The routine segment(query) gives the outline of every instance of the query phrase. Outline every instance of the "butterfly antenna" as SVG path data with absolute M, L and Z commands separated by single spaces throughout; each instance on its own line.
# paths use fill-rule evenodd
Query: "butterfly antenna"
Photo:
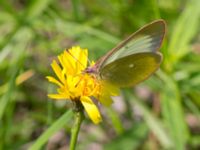
M 68 53 L 70 55 L 78 62 L 84 67 L 85 67 L 80 61 L 69 52 L 70 51 L 66 49 L 66 50 Z M 87 61 L 89 65 L 89 67 L 92 63 L 88 58 Z
M 87 60 L 90 67 L 92 63 L 91 62 L 88 58 Z
M 85 67 L 80 61 L 69 52 L 70 51 L 66 49 L 67 53 L 71 56 L 78 62 L 80 63 L 78 64 L 80 64 L 84 67 Z

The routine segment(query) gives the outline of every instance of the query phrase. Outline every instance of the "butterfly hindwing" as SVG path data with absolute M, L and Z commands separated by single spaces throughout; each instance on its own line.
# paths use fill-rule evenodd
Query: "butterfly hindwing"
M 116 86 L 121 87 L 125 87 L 132 86 L 144 80 L 150 76 L 151 74 L 157 70 L 161 62 L 162 58 L 161 54 L 159 53 L 151 53 L 147 52 L 145 53 L 140 53 L 131 55 L 118 59 L 115 61 L 107 65 L 101 70 L 100 75 L 101 79 L 105 80 Z

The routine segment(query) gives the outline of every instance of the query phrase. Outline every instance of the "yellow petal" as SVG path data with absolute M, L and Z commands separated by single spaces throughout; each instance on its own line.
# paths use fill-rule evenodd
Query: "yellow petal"
M 68 51 L 64 51 L 64 53 L 58 56 L 58 58 L 62 66 L 62 67 L 66 69 L 66 74 L 74 75 L 76 73 L 75 70 L 75 61 L 76 63 L 75 57 L 74 59 L 71 55 L 71 52 L 69 55 Z
M 80 71 L 80 70 L 77 65 L 80 64 L 79 56 L 81 52 L 81 51 L 80 47 L 76 46 L 72 47 L 72 48 L 68 50 L 71 60 L 73 63 L 73 65 L 77 73 Z
M 60 67 L 54 59 L 51 65 L 55 73 L 61 82 L 64 83 L 64 78 L 62 76 L 62 71 Z
M 64 97 L 70 97 L 69 91 L 64 87 L 59 88 L 57 90 L 58 94 L 62 95 Z
M 88 115 L 92 121 L 96 124 L 97 124 L 102 121 L 102 119 L 98 109 L 91 99 L 88 97 L 84 96 L 80 98 L 81 102 L 83 105 Z
M 79 69 L 80 70 L 84 70 L 87 66 L 88 52 L 88 50 L 87 49 L 83 49 L 80 53 L 79 58 L 79 62 L 81 62 L 77 64 L 77 66 Z
M 76 74 L 77 73 L 81 73 L 81 71 L 82 71 L 87 67 L 87 63 L 88 51 L 87 49 L 82 49 L 78 46 L 74 46 L 76 47 L 72 47 L 72 49 L 69 49 L 69 52 L 73 57 L 75 61 Z
M 75 88 L 80 81 L 81 80 L 79 76 L 73 76 L 69 75 L 67 78 L 67 82 L 66 82 L 69 88 L 70 87 Z
M 56 84 L 61 87 L 63 86 L 60 82 L 53 77 L 49 76 L 47 76 L 45 77 L 49 80 L 48 81 Z
M 79 60 L 79 57 L 82 50 L 79 46 L 73 46 L 70 50 L 69 48 L 70 53 L 78 60 Z
M 64 100 L 68 99 L 67 100 L 70 98 L 65 96 L 67 95 L 55 94 L 48 94 L 48 97 L 52 99 L 66 99 Z

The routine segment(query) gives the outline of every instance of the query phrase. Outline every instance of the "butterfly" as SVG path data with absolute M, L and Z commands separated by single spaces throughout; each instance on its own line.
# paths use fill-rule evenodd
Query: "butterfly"
M 141 82 L 149 77 L 159 68 L 162 61 L 162 55 L 159 51 L 160 48 L 165 35 L 166 29 L 166 24 L 164 20 L 160 19 L 150 23 L 141 28 L 137 31 L 120 43 L 96 62 L 96 64 L 91 67 L 86 68 L 85 72 L 91 74 L 95 74 L 99 78 L 112 84 L 119 87 L 128 87 L 133 86 Z

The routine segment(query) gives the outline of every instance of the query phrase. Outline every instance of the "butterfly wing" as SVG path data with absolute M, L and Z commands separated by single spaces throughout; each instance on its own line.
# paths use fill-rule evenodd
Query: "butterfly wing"
M 105 80 L 116 86 L 121 87 L 125 87 L 132 86 L 146 79 L 147 78 L 154 72 L 159 68 L 162 59 L 162 55 L 159 53 L 153 53 L 147 52 L 145 53 L 139 53 L 120 58 L 110 63 L 109 64 L 102 68 L 100 73 L 101 79 Z
M 159 68 L 162 59 L 162 55 L 158 51 L 161 45 L 165 32 L 165 24 L 163 20 L 158 20 L 147 25 L 134 33 L 121 43 L 102 58 L 97 64 L 97 66 L 100 78 L 120 87 L 132 86 L 144 80 L 150 76 L 154 72 Z

